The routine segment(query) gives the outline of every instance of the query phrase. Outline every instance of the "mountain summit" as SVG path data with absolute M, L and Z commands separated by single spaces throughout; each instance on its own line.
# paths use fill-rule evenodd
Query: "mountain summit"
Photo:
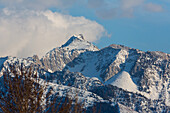
M 73 35 L 65 44 L 60 47 L 65 48 L 67 48 L 71 50 L 72 49 L 86 49 L 91 51 L 95 51 L 100 50 L 98 48 L 91 43 L 85 40 L 82 34 L 78 34 L 80 35 Z

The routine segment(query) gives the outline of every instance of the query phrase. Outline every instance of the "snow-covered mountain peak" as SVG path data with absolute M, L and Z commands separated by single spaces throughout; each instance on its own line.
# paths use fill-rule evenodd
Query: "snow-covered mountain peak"
M 73 49 L 86 49 L 91 51 L 95 51 L 100 50 L 98 48 L 91 43 L 85 40 L 82 34 L 78 34 L 80 35 L 73 35 L 65 44 L 60 47 L 65 48 L 72 50 Z
M 99 49 L 91 43 L 85 40 L 82 34 L 78 34 L 80 35 L 73 35 L 65 44 L 60 47 L 55 48 L 50 51 L 47 53 L 46 54 L 42 59 L 39 59 L 43 62 L 42 64 L 45 68 L 47 70 L 52 70 L 52 72 L 58 71 L 62 71 L 67 64 L 68 63 L 70 62 L 80 55 L 81 53 L 89 51 L 99 51 Z
M 82 34 L 76 35 L 77 34 L 73 35 L 64 45 L 61 46 L 64 47 L 68 46 L 74 42 L 78 41 L 81 42 L 85 41 L 85 40 Z
M 83 35 L 82 34 L 76 35 L 78 34 L 74 34 L 73 37 L 76 37 L 81 40 L 85 40 Z

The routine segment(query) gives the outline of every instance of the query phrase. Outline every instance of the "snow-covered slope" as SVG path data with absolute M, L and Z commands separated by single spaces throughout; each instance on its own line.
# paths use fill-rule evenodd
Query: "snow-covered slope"
M 57 95 L 61 97 L 68 96 L 72 99 L 75 99 L 76 95 L 78 96 L 79 102 L 84 102 L 84 106 L 87 107 L 93 106 L 94 102 L 107 102 L 109 101 L 105 100 L 99 96 L 94 93 L 90 92 L 86 90 L 80 89 L 78 89 L 74 87 L 63 85 L 61 85 L 49 82 L 48 84 L 48 88 L 47 89 L 53 88 L 53 92 L 51 93 L 55 94 L 59 94 Z
M 113 48 L 109 46 L 110 47 L 107 47 L 98 51 L 92 52 L 94 51 L 88 51 L 81 54 L 71 62 L 69 62 L 66 66 L 66 68 L 73 72 L 80 72 L 84 74 L 85 76 L 90 77 L 96 77 L 103 82 L 107 81 L 109 79 L 123 70 L 130 72 L 131 69 L 135 63 L 135 62 L 139 56 L 139 54 L 135 50 L 117 49 Z
M 122 113 L 139 113 L 135 111 L 130 109 L 130 108 L 127 107 L 123 105 L 118 103 L 119 112 Z
M 137 92 L 137 86 L 133 81 L 131 77 L 128 72 L 124 71 L 120 72 L 122 73 L 119 73 L 111 78 L 106 82 L 105 81 L 106 86 L 107 84 L 111 84 L 111 85 L 119 87 L 128 91 L 135 92 Z
M 95 77 L 102 81 L 104 81 L 104 77 L 103 79 L 102 76 L 101 76 L 112 62 L 115 60 L 115 55 L 121 50 L 115 50 L 111 48 L 105 48 L 105 49 L 98 51 L 92 52 L 94 51 L 88 51 L 81 54 L 71 62 L 67 64 L 66 69 L 68 69 L 72 72 L 80 72 L 86 76 L 87 77 Z

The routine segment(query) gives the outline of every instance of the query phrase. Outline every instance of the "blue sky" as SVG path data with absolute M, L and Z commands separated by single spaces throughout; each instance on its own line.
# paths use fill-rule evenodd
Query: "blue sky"
M 98 41 L 96 43 L 97 46 L 101 48 L 114 43 L 114 44 L 118 44 L 125 45 L 130 47 L 139 49 L 145 51 L 161 51 L 165 52 L 170 53 L 170 2 L 165 0 L 150 0 L 146 1 L 149 3 L 151 2 L 157 4 L 161 6 L 163 10 L 159 12 L 149 12 L 142 10 L 138 9 L 138 7 L 134 8 L 137 10 L 141 10 L 139 11 L 134 12 L 132 17 L 120 17 L 116 16 L 108 19 L 104 19 L 99 17 L 95 14 L 94 10 L 87 7 L 88 6 L 83 6 L 79 4 L 77 4 L 71 8 L 70 9 L 69 11 L 71 15 L 76 16 L 83 16 L 91 20 L 97 21 L 99 23 L 104 26 L 105 29 L 111 34 L 111 38 L 102 38 Z
M 71 35 L 79 33 L 83 33 L 83 34 L 87 40 L 91 41 L 100 48 L 108 46 L 111 44 L 119 44 L 138 49 L 145 51 L 162 51 L 170 54 L 170 1 L 168 0 L 82 0 L 47 0 L 12 0 L 14 1 L 6 0 L 0 0 L 0 35 L 1 33 L 0 52 L 1 50 L 0 56 L 7 56 L 7 55 L 24 57 L 29 56 L 36 54 L 42 56 L 51 49 L 58 46 L 62 45 Z

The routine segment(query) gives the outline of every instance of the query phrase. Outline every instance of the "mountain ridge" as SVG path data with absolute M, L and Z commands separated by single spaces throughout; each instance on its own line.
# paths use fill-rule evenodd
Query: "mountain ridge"
M 55 86 L 58 93 L 63 91 L 57 88 L 61 85 L 66 88 L 63 90 L 69 90 L 69 88 L 75 88 L 90 93 L 95 94 L 92 100 L 87 101 L 87 107 L 91 106 L 96 102 L 106 102 L 110 101 L 115 104 L 119 103 L 137 112 L 168 112 L 170 109 L 170 59 L 170 54 L 165 53 L 161 52 L 149 52 L 151 51 L 144 52 L 140 50 L 132 48 L 127 47 L 122 45 L 117 45 L 113 44 L 105 48 L 99 49 L 91 43 L 85 40 L 85 38 L 81 35 L 73 35 L 65 44 L 60 47 L 55 48 L 50 51 L 44 56 L 40 60 L 36 54 L 32 57 L 24 58 L 8 57 L 4 58 L 0 58 L 0 62 L 1 76 L 3 76 L 2 74 L 5 70 L 9 68 L 9 65 L 14 64 L 20 66 L 23 64 L 27 67 L 33 66 L 37 69 L 40 75 L 46 76 L 53 87 Z M 107 95 L 105 96 L 97 90 L 105 91 Z M 127 82 L 126 81 L 130 83 L 129 87 L 123 82 Z M 86 98 L 89 96 L 81 96 L 81 98 Z M 96 98 L 100 98 L 100 101 L 96 101 Z M 121 95 L 119 97 L 114 91 Z M 130 89 L 129 88 L 134 86 L 134 88 Z M 115 90 L 111 93 L 108 93 L 113 90 Z M 144 105 L 141 103 L 143 101 Z M 149 105 L 147 104 L 152 103 Z M 70 86 L 67 85 L 70 84 Z

